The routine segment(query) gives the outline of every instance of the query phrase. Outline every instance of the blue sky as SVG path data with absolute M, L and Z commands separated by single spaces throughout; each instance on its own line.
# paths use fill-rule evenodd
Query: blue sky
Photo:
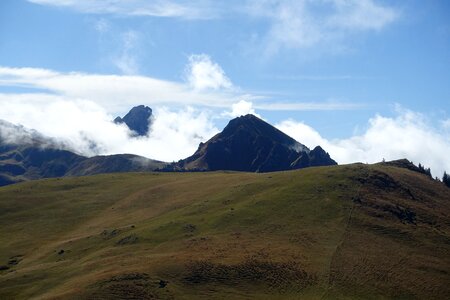
M 380 120 L 392 120 L 394 125 L 405 130 L 411 125 L 418 130 L 432 133 L 444 147 L 429 164 L 436 164 L 443 159 L 440 154 L 448 150 L 450 121 L 450 2 L 446 1 L 312 0 L 185 1 L 177 0 L 160 1 L 38 0 L 2 0 L 0 6 L 0 100 L 5 108 L 1 118 L 58 136 L 50 124 L 32 123 L 30 119 L 39 120 L 39 112 L 65 114 L 49 109 L 49 104 L 59 100 L 67 104 L 85 103 L 80 112 L 93 107 L 105 118 L 124 113 L 135 104 L 144 104 L 168 114 L 190 113 L 184 117 L 199 120 L 200 114 L 206 121 L 188 133 L 205 138 L 223 127 L 230 118 L 242 113 L 253 112 L 288 132 L 296 138 L 318 142 L 330 143 L 330 147 L 367 136 Z M 393 151 L 387 147 L 385 152 L 377 152 L 373 160 L 387 157 L 410 156 L 419 160 L 430 149 L 423 149 L 420 155 L 405 149 Z M 309 134 L 298 133 L 294 130 L 298 124 L 308 126 Z M 342 162 L 349 162 L 353 154 L 348 154 Z M 25 111 L 34 114 L 35 118 L 26 117 Z M 105 152 L 118 152 L 105 146 Z M 355 160 L 366 158 L 356 155 Z M 390 141 L 399 140 L 394 135 Z M 177 158 L 185 152 L 172 156 Z

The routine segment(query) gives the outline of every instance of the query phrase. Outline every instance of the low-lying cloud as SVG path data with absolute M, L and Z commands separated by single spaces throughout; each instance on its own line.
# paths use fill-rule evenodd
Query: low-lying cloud
M 420 163 L 431 168 L 433 175 L 441 177 L 445 170 L 450 170 L 450 161 L 448 157 L 450 150 L 450 134 L 441 128 L 436 128 L 429 124 L 424 116 L 418 113 L 402 109 L 398 109 L 396 117 L 387 117 L 376 115 L 368 121 L 368 126 L 364 133 L 343 139 L 329 140 L 323 137 L 313 128 L 302 122 L 287 120 L 276 125 L 276 127 L 309 147 L 320 145 L 339 163 L 343 164 L 356 162 L 373 163 L 384 160 L 392 160 L 406 158 L 417 164 Z
M 143 137 L 134 137 L 124 123 L 119 125 L 112 122 L 115 116 L 96 103 L 86 100 L 66 100 L 54 95 L 39 95 L 33 102 L 33 95 L 12 95 L 0 94 L 1 103 L 0 118 L 16 124 L 21 124 L 59 141 L 77 153 L 89 156 L 102 154 L 130 153 L 164 161 L 175 161 L 192 155 L 200 142 L 204 142 L 220 131 L 214 123 L 218 116 L 230 118 L 250 113 L 257 114 L 251 102 L 241 101 L 236 103 L 222 113 L 204 108 L 195 108 L 188 106 L 177 109 L 157 106 L 153 107 L 154 115 L 150 133 Z M 431 168 L 434 176 L 441 176 L 443 172 L 450 170 L 450 161 L 447 156 L 450 151 L 450 133 L 447 127 L 447 119 L 440 123 L 440 127 L 432 126 L 422 114 L 398 108 L 395 118 L 376 115 L 370 119 L 364 132 L 347 138 L 330 140 L 323 137 L 317 130 L 302 122 L 294 120 L 286 120 L 277 124 L 276 127 L 310 148 L 320 145 L 340 164 L 357 162 L 372 163 L 387 160 L 406 158 Z M 17 142 L 21 142 L 24 136 L 18 135 Z M 9 137 L 13 136 L 9 129 Z
M 187 69 L 192 78 L 184 82 L 165 81 L 145 76 L 105 75 L 78 73 L 63 73 L 46 69 L 0 67 L 0 85 L 11 88 L 24 87 L 35 91 L 28 93 L 0 93 L 0 119 L 34 129 L 49 137 L 57 139 L 78 153 L 90 156 L 100 154 L 131 153 L 165 161 L 179 160 L 192 154 L 197 148 L 199 143 L 207 140 L 220 130 L 214 125 L 217 118 L 231 118 L 250 113 L 255 114 L 270 110 L 323 110 L 358 109 L 358 105 L 350 103 L 326 102 L 303 103 L 298 101 L 290 103 L 275 101 L 259 96 L 248 94 L 234 88 L 222 68 L 207 56 L 191 56 Z M 441 120 L 439 128 L 431 126 L 423 115 L 401 109 L 395 118 L 377 115 L 369 120 L 367 130 L 362 134 L 339 140 L 327 140 L 307 124 L 293 120 L 282 121 L 277 127 L 310 148 L 321 144 L 339 163 L 362 162 L 374 162 L 402 158 L 407 158 L 430 167 L 435 175 L 439 175 L 445 170 L 450 170 L 448 155 L 450 148 L 449 119 Z M 118 114 L 122 115 L 132 107 L 141 104 L 149 105 L 154 109 L 155 119 L 148 137 L 133 137 L 125 125 L 118 125 L 111 122 Z
M 44 103 L 38 103 L 17 98 L 12 101 L 5 102 L 1 101 L 4 96 L 0 96 L 0 100 L 3 104 L 0 113 L 0 118 L 16 124 L 21 124 L 28 128 L 32 128 L 46 136 L 56 139 L 77 153 L 88 156 L 103 154 L 130 153 L 164 161 L 174 161 L 191 155 L 197 148 L 199 143 L 208 139 L 219 131 L 214 125 L 212 114 L 207 110 L 200 110 L 190 107 L 174 110 L 163 107 L 154 108 L 154 118 L 149 135 L 142 137 L 135 137 L 123 123 L 119 125 L 112 122 L 114 116 L 110 114 L 102 107 L 90 101 L 83 100 L 73 101 L 63 100 L 55 96 L 48 96 Z M 16 133 L 14 142 L 23 143 L 23 134 Z M 13 132 L 9 131 L 9 142 L 13 141 Z

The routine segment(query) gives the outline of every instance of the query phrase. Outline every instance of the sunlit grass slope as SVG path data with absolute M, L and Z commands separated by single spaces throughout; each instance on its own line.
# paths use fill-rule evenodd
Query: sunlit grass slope
M 229 298 L 306 299 L 375 299 L 394 298 L 449 299 L 450 292 L 450 190 L 440 183 L 414 171 L 381 164 L 372 165 L 354 164 L 265 174 L 220 172 L 208 173 L 129 173 L 34 181 L 0 188 L 0 299 L 154 299 L 225 299 Z

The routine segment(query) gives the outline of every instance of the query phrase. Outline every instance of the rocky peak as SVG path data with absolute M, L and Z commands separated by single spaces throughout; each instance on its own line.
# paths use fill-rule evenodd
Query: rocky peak
M 151 123 L 152 111 L 150 107 L 142 105 L 134 107 L 122 118 L 117 116 L 114 120 L 114 123 L 119 124 L 125 123 L 129 129 L 133 131 L 139 136 L 144 136 L 148 134 Z

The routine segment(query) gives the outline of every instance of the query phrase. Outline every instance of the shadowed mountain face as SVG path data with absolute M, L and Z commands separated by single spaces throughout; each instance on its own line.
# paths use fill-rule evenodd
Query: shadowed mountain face
M 152 109 L 147 106 L 141 105 L 132 108 L 123 118 L 117 117 L 113 122 L 117 124 L 125 123 L 129 129 L 133 131 L 140 136 L 144 136 L 148 134 L 149 129 L 149 125 L 151 121 Z
M 337 165 L 321 147 L 317 147 L 311 151 L 306 147 L 274 127 L 253 115 L 247 115 L 232 119 L 222 132 L 218 134 L 205 143 L 201 143 L 197 151 L 190 157 L 177 163 L 174 168 L 184 170 L 227 170 L 261 172 L 265 172 L 295 169 L 314 166 Z
M 165 166 L 165 163 L 149 159 L 135 155 L 123 154 L 104 156 L 95 156 L 90 158 L 78 155 L 70 151 L 51 148 L 45 148 L 40 145 L 0 145 L 0 186 L 6 185 L 18 182 L 36 179 L 69 176 L 80 176 L 97 174 L 101 173 L 132 172 L 151 171 Z
M 124 154 L 105 156 L 96 156 L 88 158 L 67 150 L 67 146 L 61 144 L 34 131 L 2 121 L 0 121 L 0 186 L 11 184 L 18 182 L 43 178 L 70 176 L 92 175 L 101 173 L 124 172 L 150 171 L 165 166 L 165 163 L 149 159 L 135 155 Z

